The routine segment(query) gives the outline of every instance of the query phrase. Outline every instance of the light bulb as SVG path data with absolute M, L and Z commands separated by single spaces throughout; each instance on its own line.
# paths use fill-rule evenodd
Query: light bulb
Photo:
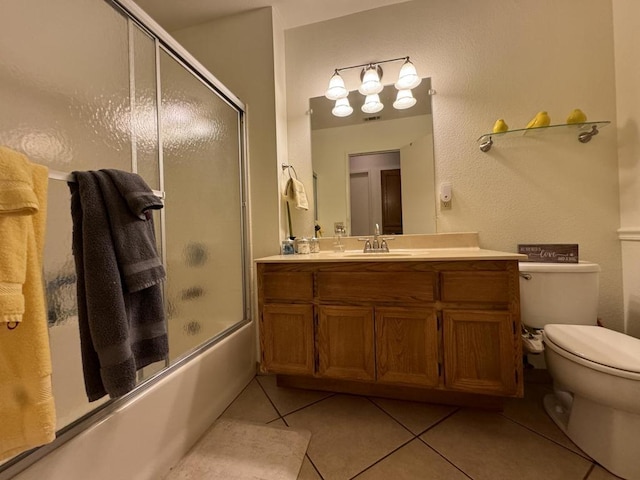
M 350 105 L 347 97 L 337 99 L 334 107 L 332 110 L 332 115 L 339 117 L 344 117 L 349 116 L 353 112 L 353 108 Z
M 362 78 L 362 83 L 358 89 L 361 94 L 365 95 L 369 95 L 376 94 L 381 92 L 383 88 L 378 71 L 382 72 L 382 69 L 378 66 L 370 66 L 365 69 Z
M 382 110 L 384 106 L 380 101 L 378 94 L 373 94 L 371 95 L 367 95 L 364 103 L 360 110 L 366 113 L 376 113 Z
M 325 93 L 325 97 L 331 100 L 335 100 L 347 97 L 349 92 L 345 87 L 344 81 L 337 71 L 336 73 L 331 77 L 327 91 Z
M 415 105 L 417 101 L 412 95 L 412 91 L 409 89 L 407 90 L 399 90 L 396 99 L 393 104 L 393 107 L 400 110 L 409 108 Z
M 398 80 L 395 85 L 398 90 L 409 89 L 414 88 L 421 83 L 421 78 L 417 74 L 415 66 L 407 59 L 401 68 L 399 75 Z

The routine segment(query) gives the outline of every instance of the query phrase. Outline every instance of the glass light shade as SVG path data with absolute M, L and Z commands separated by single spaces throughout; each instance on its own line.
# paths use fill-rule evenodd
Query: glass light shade
M 361 94 L 366 95 L 378 94 L 383 90 L 383 86 L 381 82 L 380 77 L 378 73 L 378 67 L 373 66 L 367 68 L 362 78 L 362 83 L 358 89 Z
M 332 111 L 332 115 L 339 117 L 344 117 L 348 116 L 353 112 L 353 108 L 350 105 L 347 97 L 336 99 L 336 103 Z
M 382 110 L 384 106 L 380 101 L 378 94 L 366 95 L 365 101 L 361 109 L 364 113 L 376 113 Z
M 399 90 L 396 99 L 393 104 L 393 107 L 400 110 L 409 108 L 413 106 L 417 103 L 417 100 L 413 97 L 411 89 L 406 90 Z
M 336 100 L 347 97 L 348 91 L 345 87 L 344 81 L 340 75 L 336 72 L 331 78 L 329 84 L 329 86 L 324 96 L 330 100 Z
M 417 87 L 421 82 L 421 78 L 417 74 L 415 67 L 408 59 L 401 68 L 399 75 L 398 80 L 395 85 L 398 90 L 411 89 Z

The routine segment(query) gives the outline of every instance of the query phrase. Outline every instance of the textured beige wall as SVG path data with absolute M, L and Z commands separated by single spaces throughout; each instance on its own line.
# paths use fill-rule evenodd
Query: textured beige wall
M 500 0 L 479 2 L 467 0 L 429 1 L 415 0 L 286 31 L 287 90 L 289 154 L 302 180 L 311 186 L 310 140 L 308 98 L 322 95 L 332 71 L 339 67 L 408 55 L 413 59 L 421 76 L 430 76 L 437 94 L 433 99 L 436 183 L 450 181 L 453 185 L 453 208 L 437 212 L 438 232 L 479 231 L 482 247 L 515 252 L 518 243 L 579 243 L 581 257 L 602 265 L 600 315 L 609 327 L 623 329 L 621 251 L 616 233 L 620 220 L 615 118 L 616 114 L 612 6 L 609 0 L 541 0 L 534 2 Z M 580 144 L 572 132 L 499 139 L 490 153 L 480 153 L 476 139 L 490 130 L 496 118 L 505 118 L 511 128 L 524 127 L 537 110 L 548 110 L 554 123 L 563 123 L 571 109 L 582 108 L 591 120 L 613 120 L 590 144 Z M 299 215 L 298 223 L 311 225 L 311 214 Z
M 614 25 L 618 136 L 619 176 L 620 180 L 621 228 L 623 267 L 625 320 L 627 332 L 640 338 L 640 260 L 640 78 L 640 59 L 637 53 L 637 37 L 640 30 L 640 3 L 635 0 L 614 0 L 613 5 Z

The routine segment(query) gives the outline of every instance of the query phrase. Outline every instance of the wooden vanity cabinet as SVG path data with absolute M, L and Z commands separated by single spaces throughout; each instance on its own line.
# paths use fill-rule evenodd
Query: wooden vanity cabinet
M 375 381 L 375 376 L 374 330 L 373 315 L 373 308 L 369 306 L 335 306 L 319 305 L 318 310 L 317 334 L 318 376 L 337 379 Z
M 519 369 L 508 366 L 514 365 L 516 350 L 514 346 L 513 324 L 509 313 L 504 311 L 460 310 L 446 310 L 443 315 L 444 321 L 444 337 L 445 385 L 452 389 L 501 395 L 513 395 L 517 392 Z
M 499 396 L 522 396 L 522 364 L 520 340 L 518 273 L 517 261 L 507 260 L 485 261 L 307 262 L 258 263 L 258 299 L 260 314 L 261 369 L 265 372 L 304 377 L 310 382 L 322 382 L 335 386 L 342 382 L 352 382 L 360 392 L 364 383 L 372 394 L 380 387 L 388 397 L 391 388 L 407 388 Z
M 258 267 L 261 272 L 259 276 L 260 338 L 262 356 L 262 370 L 286 374 L 311 375 L 315 374 L 315 317 L 313 301 L 314 297 L 313 274 L 309 271 L 298 272 L 280 268 L 264 270 Z
M 439 329 L 436 311 L 432 308 L 406 307 L 378 307 L 375 313 L 375 340 L 377 375 L 377 381 L 381 383 L 429 387 L 437 387 L 441 384 L 440 340 Z
M 482 262 L 472 262 L 467 269 L 464 264 L 458 265 L 461 269 L 442 271 L 440 275 L 445 369 L 445 385 L 451 389 L 500 395 L 516 395 L 521 393 L 522 361 L 519 313 L 519 288 L 517 267 L 507 263 L 505 269 L 484 270 Z
M 314 310 L 312 305 L 284 304 L 270 304 L 263 307 L 262 314 L 262 361 L 264 370 L 289 374 L 313 375 L 315 370 L 314 335 Z

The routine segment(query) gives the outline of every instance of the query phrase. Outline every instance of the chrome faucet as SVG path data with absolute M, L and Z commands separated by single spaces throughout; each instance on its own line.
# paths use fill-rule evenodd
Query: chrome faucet
M 375 223 L 374 235 L 372 245 L 373 250 L 375 251 L 379 250 L 380 246 L 379 241 L 380 231 L 379 224 Z
M 364 245 L 363 253 L 378 253 L 389 252 L 387 240 L 392 240 L 392 237 L 388 238 L 384 238 L 380 239 L 380 229 L 379 224 L 375 224 L 375 227 L 373 239 L 365 238 L 358 239 L 365 242 Z

